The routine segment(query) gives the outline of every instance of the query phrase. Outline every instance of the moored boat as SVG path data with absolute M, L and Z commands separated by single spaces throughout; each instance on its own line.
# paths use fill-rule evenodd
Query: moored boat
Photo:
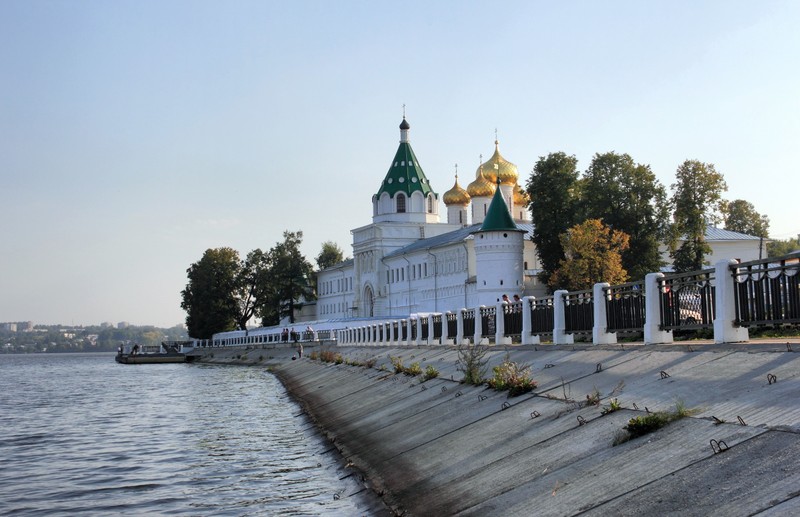
M 187 362 L 187 356 L 183 350 L 183 343 L 179 342 L 163 342 L 159 345 L 155 346 L 151 346 L 135 344 L 124 344 L 119 346 L 115 361 L 121 364 L 146 364 L 169 363 L 180 363 Z

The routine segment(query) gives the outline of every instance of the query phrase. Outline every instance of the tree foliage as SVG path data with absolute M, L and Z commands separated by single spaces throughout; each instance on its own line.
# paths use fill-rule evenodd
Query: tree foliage
M 562 152 L 557 152 L 539 158 L 526 185 L 531 201 L 530 210 L 534 229 L 532 239 L 536 246 L 542 269 L 539 277 L 542 282 L 549 283 L 550 277 L 564 258 L 564 251 L 559 236 L 579 221 L 579 202 L 580 198 L 577 165 L 577 159 Z
M 344 254 L 341 248 L 337 244 L 332 241 L 326 241 L 322 243 L 321 251 L 315 259 L 320 270 L 322 270 L 339 263 L 344 260 Z
M 678 249 L 673 243 L 671 255 L 673 257 L 675 270 L 680 272 L 701 269 L 706 262 L 704 256 L 712 251 L 705 240 L 706 225 L 717 223 L 723 206 L 722 193 L 728 189 L 722 174 L 716 171 L 713 164 L 692 160 L 688 160 L 679 166 L 676 172 L 676 181 L 671 187 L 673 192 L 672 199 L 674 222 L 674 242 L 682 237 L 684 242 Z
M 725 203 L 723 210 L 725 229 L 750 235 L 768 238 L 769 226 L 769 219 L 766 215 L 762 215 L 757 212 L 753 204 L 745 200 L 739 199 Z
M 276 244 L 268 253 L 269 269 L 264 275 L 265 283 L 264 288 L 259 293 L 260 299 L 257 304 L 256 315 L 261 318 L 261 324 L 265 326 L 276 325 L 286 316 L 294 324 L 294 311 L 302 308 L 303 300 L 308 301 L 316 299 L 313 284 L 313 266 L 302 254 L 299 249 L 303 235 L 302 231 L 293 232 L 285 231 L 283 235 L 284 240 Z
M 294 323 L 294 312 L 302 307 L 302 302 L 315 299 L 313 285 L 313 267 L 301 253 L 299 247 L 302 241 L 302 232 L 284 231 L 284 240 L 266 252 L 259 249 L 251 251 L 244 260 L 240 260 L 237 252 L 230 248 L 208 249 L 201 259 L 187 270 L 188 282 L 182 293 L 183 300 L 181 306 L 187 313 L 186 324 L 190 336 L 197 338 L 209 338 L 215 333 L 238 329 L 244 330 L 253 318 L 260 318 L 262 326 L 276 325 L 286 316 Z
M 238 252 L 227 247 L 206 250 L 200 260 L 187 269 L 188 283 L 182 293 L 181 308 L 187 312 L 186 324 L 189 335 L 196 338 L 209 339 L 214 333 L 231 330 L 237 327 L 239 304 L 236 296 L 241 268 Z
M 659 270 L 663 264 L 659 250 L 659 243 L 667 237 L 669 225 L 669 208 L 666 191 L 648 165 L 636 164 L 629 154 L 608 153 L 596 154 L 582 179 L 582 206 L 584 210 L 583 219 L 602 219 L 603 223 L 630 236 L 630 247 L 622 254 L 622 264 L 632 278 L 643 278 L 647 273 Z
M 627 282 L 628 274 L 622 264 L 622 253 L 629 248 L 629 236 L 623 232 L 611 228 L 598 219 L 590 219 L 572 227 L 560 237 L 565 251 L 565 258 L 560 261 L 559 267 L 551 277 L 550 286 L 552 290 L 560 289 L 575 290 L 590 289 L 595 283 L 604 282 L 614 284 Z
M 774 240 L 767 243 L 767 248 L 768 258 L 780 257 L 800 250 L 800 237 L 795 239 L 779 240 Z

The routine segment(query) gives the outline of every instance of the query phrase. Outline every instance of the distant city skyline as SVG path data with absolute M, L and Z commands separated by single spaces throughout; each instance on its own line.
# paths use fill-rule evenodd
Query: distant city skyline
M 0 4 L 0 227 L 3 237 L 0 259 L 0 321 L 85 325 L 122 321 L 168 328 L 185 321 L 179 294 L 186 284 L 186 269 L 209 248 L 229 246 L 244 256 L 252 249 L 273 247 L 285 230 L 304 231 L 303 252 L 312 263 L 324 241 L 332 240 L 351 256 L 351 229 L 371 223 L 371 201 L 394 156 L 404 106 L 411 126 L 410 141 L 432 187 L 440 196 L 452 186 L 456 162 L 462 186 L 472 180 L 481 155 L 492 154 L 496 130 L 503 155 L 518 166 L 522 184 L 538 158 L 559 150 L 576 156 L 583 172 L 595 153 L 617 151 L 649 166 L 668 189 L 677 168 L 687 158 L 713 163 L 729 184 L 726 200 L 745 199 L 770 218 L 772 238 L 795 238 L 800 231 L 796 210 L 800 157 L 800 71 L 795 63 L 800 51 L 800 3 L 788 1 L 631 2 L 401 2 L 186 2 L 8 0 Z

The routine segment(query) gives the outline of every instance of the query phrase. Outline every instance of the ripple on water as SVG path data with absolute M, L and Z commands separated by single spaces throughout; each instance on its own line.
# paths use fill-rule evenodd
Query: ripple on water
M 25 356 L 0 355 L 0 424 L 4 428 L 0 441 L 0 514 L 49 515 L 143 515 L 363 515 L 350 498 L 333 499 L 345 489 L 338 477 L 335 458 L 320 452 L 326 450 L 305 418 L 292 416 L 299 413 L 275 378 L 264 370 L 207 365 L 117 365 L 108 354 L 44 354 Z

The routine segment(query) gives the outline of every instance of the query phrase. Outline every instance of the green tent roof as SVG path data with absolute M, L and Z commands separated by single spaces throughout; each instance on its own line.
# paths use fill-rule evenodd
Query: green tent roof
M 397 192 L 402 192 L 409 196 L 416 191 L 420 191 L 426 198 L 429 193 L 437 194 L 432 189 L 411 147 L 410 143 L 406 142 L 401 142 L 389 170 L 386 175 L 377 194 L 379 198 L 385 191 L 393 198 Z
M 493 197 L 482 225 L 479 231 L 520 231 L 510 214 L 500 189 L 498 186 Z

